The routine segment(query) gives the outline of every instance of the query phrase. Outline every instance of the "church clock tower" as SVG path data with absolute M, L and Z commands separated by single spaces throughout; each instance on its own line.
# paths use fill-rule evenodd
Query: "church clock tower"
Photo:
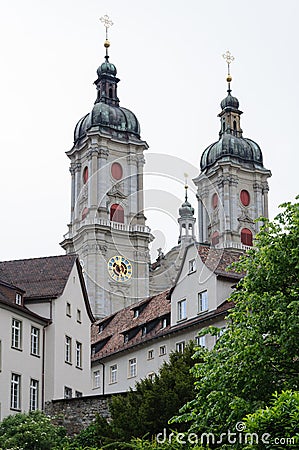
M 106 28 L 106 40 L 104 45 L 106 49 L 105 61 L 98 67 L 96 80 L 97 96 L 92 111 L 79 120 L 75 128 L 73 148 L 66 153 L 71 161 L 70 168 L 72 184 L 71 193 L 71 219 L 68 232 L 61 244 L 67 253 L 78 253 L 82 264 L 91 306 L 96 317 L 104 317 L 136 301 L 149 295 L 149 244 L 153 238 L 145 223 L 143 199 L 143 180 L 144 152 L 148 147 L 147 143 L 140 138 L 140 127 L 136 116 L 129 110 L 120 106 L 117 92 L 118 82 L 116 67 L 109 60 L 108 49 L 110 45 L 107 34 L 109 27 L 113 24 L 105 15 L 101 20 Z
M 229 51 L 223 55 L 228 65 L 228 74 L 227 78 L 228 86 L 227 96 L 221 103 L 221 111 L 219 115 L 221 126 L 218 141 L 210 145 L 203 153 L 201 159 L 201 172 L 198 177 L 193 180 L 197 187 L 199 233 L 199 242 L 208 243 L 219 248 L 245 249 L 253 245 L 254 236 L 259 230 L 260 224 L 255 220 L 262 216 L 268 218 L 268 186 L 267 179 L 271 176 L 271 172 L 264 167 L 262 153 L 259 145 L 250 139 L 244 138 L 240 120 L 242 112 L 239 108 L 239 100 L 231 95 L 231 84 L 230 65 L 234 58 Z

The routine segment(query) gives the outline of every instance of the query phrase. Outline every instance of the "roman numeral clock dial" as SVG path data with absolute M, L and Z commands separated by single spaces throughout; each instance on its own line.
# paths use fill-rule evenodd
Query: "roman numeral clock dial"
M 110 258 L 107 265 L 108 265 L 108 270 L 110 277 L 114 280 L 118 282 L 125 282 L 129 280 L 131 278 L 132 274 L 132 265 L 130 261 L 124 257 L 119 255 Z

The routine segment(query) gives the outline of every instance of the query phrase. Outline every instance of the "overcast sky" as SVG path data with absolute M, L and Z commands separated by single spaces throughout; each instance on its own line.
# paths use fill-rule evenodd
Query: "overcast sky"
M 236 57 L 231 69 L 233 94 L 238 97 L 243 112 L 241 125 L 245 136 L 255 140 L 262 148 L 265 166 L 272 171 L 269 196 L 271 217 L 277 214 L 279 204 L 294 199 L 298 191 L 298 139 L 299 71 L 298 54 L 299 32 L 299 2 L 295 0 L 232 0 L 228 2 L 221 0 L 153 0 L 149 1 L 133 0 L 2 0 L 0 22 L 1 61 L 0 84 L 1 213 L 1 260 L 63 254 L 59 244 L 67 230 L 70 214 L 70 186 L 69 161 L 64 153 L 72 147 L 74 126 L 78 120 L 92 109 L 96 94 L 93 82 L 96 78 L 96 70 L 103 60 L 105 30 L 98 19 L 105 14 L 110 15 L 115 25 L 110 30 L 110 59 L 117 67 L 120 82 L 118 92 L 121 104 L 135 112 L 141 125 L 142 138 L 148 142 L 151 153 L 164 153 L 190 163 L 189 178 L 199 172 L 200 155 L 207 146 L 218 139 L 220 102 L 226 95 L 226 66 L 221 55 L 228 49 Z M 147 211 L 148 225 L 158 231 L 157 240 L 166 249 L 176 244 L 177 231 L 175 219 L 164 212 Z M 159 187 L 183 196 L 183 185 L 172 186 L 165 176 Z M 192 191 L 189 198 L 195 207 L 196 200 Z

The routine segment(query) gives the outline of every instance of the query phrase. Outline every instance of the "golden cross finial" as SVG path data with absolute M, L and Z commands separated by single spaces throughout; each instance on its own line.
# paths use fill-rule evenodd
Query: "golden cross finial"
M 222 55 L 225 60 L 227 63 L 228 68 L 227 81 L 229 84 L 232 80 L 232 78 L 230 74 L 230 65 L 234 60 L 235 59 L 233 55 L 231 55 L 230 51 L 227 51 Z M 229 88 L 230 90 L 230 87 Z
M 100 20 L 103 24 L 106 29 L 106 39 L 104 45 L 104 46 L 106 49 L 106 58 L 108 61 L 108 48 L 110 47 L 110 43 L 108 39 L 108 30 L 113 24 L 112 20 L 110 19 L 108 15 L 104 15 L 104 16 L 100 18 Z

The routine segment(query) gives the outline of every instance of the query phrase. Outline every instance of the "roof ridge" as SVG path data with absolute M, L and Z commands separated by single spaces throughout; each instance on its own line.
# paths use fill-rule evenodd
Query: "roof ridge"
M 56 258 L 63 258 L 67 257 L 69 258 L 71 257 L 76 258 L 79 256 L 76 254 L 67 254 L 65 255 L 55 255 L 47 256 L 35 257 L 18 259 L 8 260 L 2 260 L 1 259 L 0 264 L 2 263 L 17 262 L 35 260 L 47 259 Z

